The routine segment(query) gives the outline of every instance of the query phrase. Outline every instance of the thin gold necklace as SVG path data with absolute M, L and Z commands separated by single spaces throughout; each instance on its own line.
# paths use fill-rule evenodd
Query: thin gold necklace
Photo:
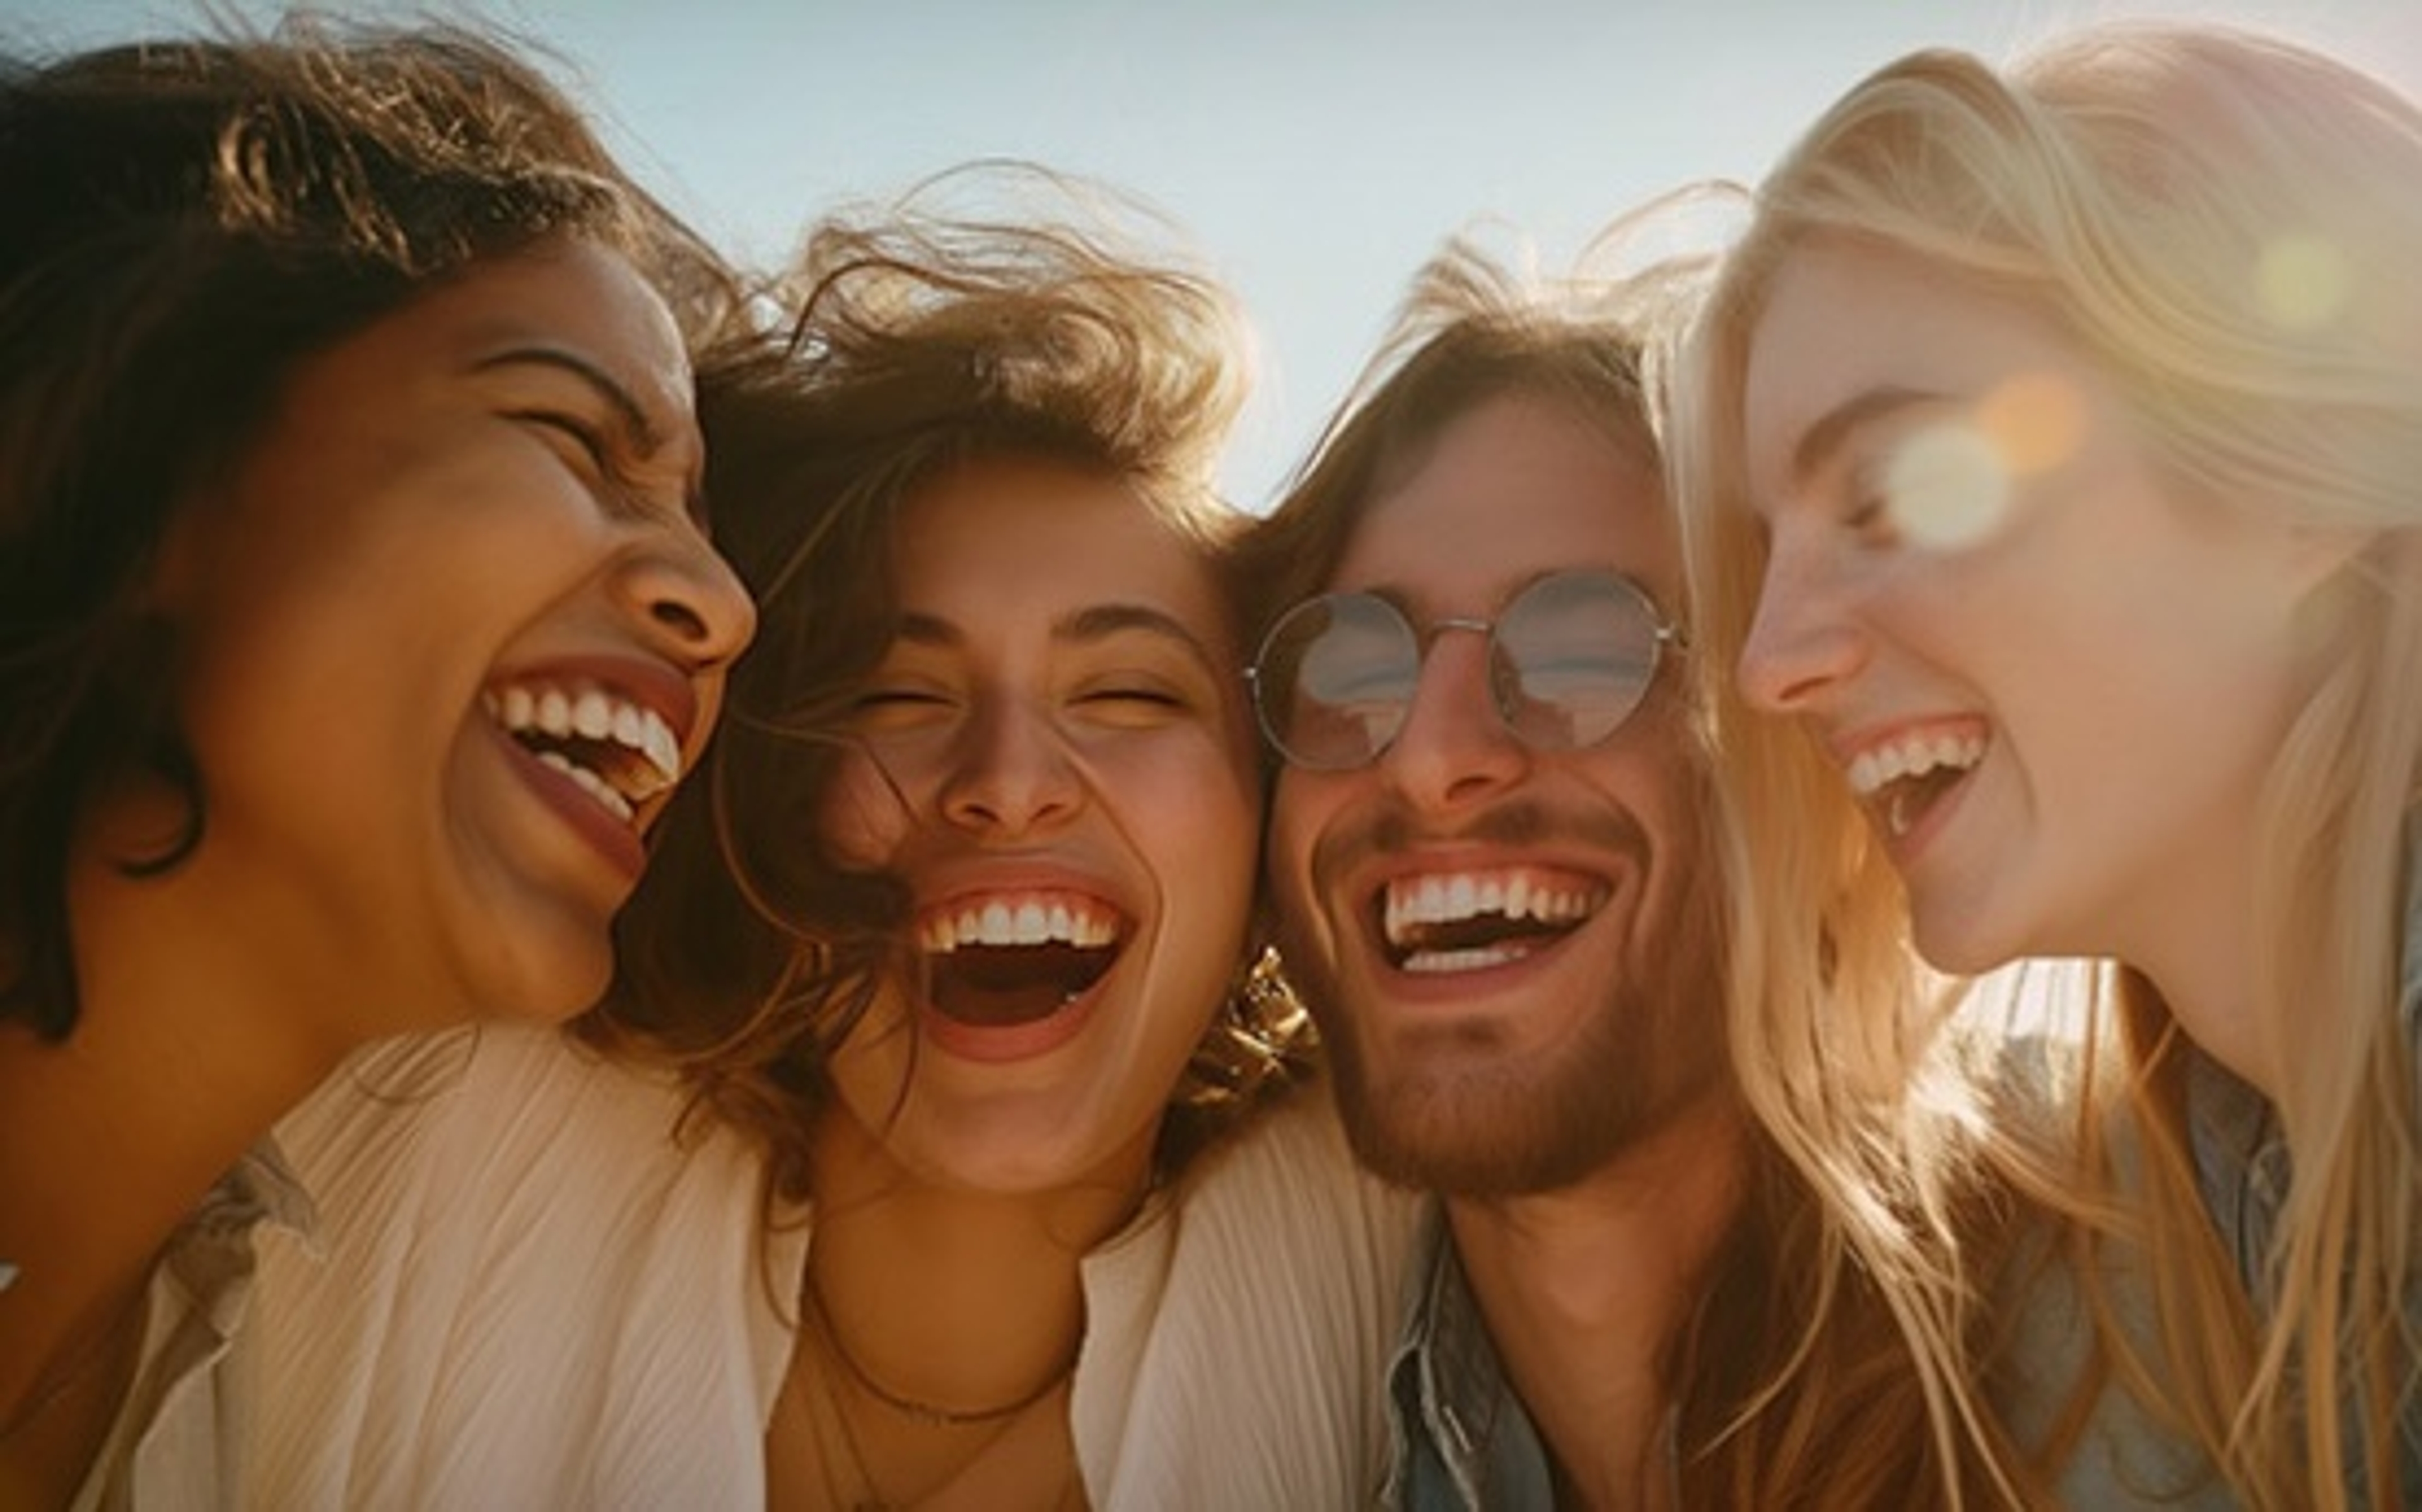
M 848 1409 L 829 1380 L 822 1391 L 824 1412 L 811 1411 L 810 1423 L 819 1446 L 820 1474 L 832 1507 L 850 1512 L 894 1512 L 894 1504 L 873 1475 L 870 1460 L 849 1421 Z M 1049 1512 L 1080 1512 L 1088 1504 L 1083 1493 L 1081 1473 L 1072 1452 L 1071 1460 L 1050 1504 Z M 838 1468 L 828 1454 L 830 1443 L 823 1418 L 827 1413 L 857 1492 L 845 1491 L 834 1477 Z
M 823 1395 L 853 1476 L 862 1495 L 843 1495 L 833 1482 L 828 1459 L 825 1474 L 826 1489 L 835 1507 L 847 1507 L 852 1512 L 890 1512 L 889 1501 L 874 1479 L 870 1463 L 848 1420 L 846 1407 L 828 1386 Z
M 1081 1336 L 1064 1360 L 1032 1388 L 1007 1404 L 974 1410 L 954 1409 L 911 1397 L 891 1390 L 874 1379 L 847 1348 L 831 1317 L 811 1268 L 808 1267 L 802 1290 L 828 1352 L 858 1388 L 878 1403 L 930 1427 L 965 1427 L 999 1423 L 1026 1411 L 1052 1394 L 1074 1373 L 1081 1348 Z

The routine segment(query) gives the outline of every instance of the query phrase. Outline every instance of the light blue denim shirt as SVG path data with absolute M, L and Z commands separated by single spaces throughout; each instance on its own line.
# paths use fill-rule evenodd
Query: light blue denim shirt
M 2270 1104 L 2256 1090 L 2205 1057 L 2192 1066 L 2188 1095 L 2190 1129 L 2203 1200 L 2250 1293 L 2258 1297 L 2266 1285 L 2262 1270 L 2292 1175 L 2288 1152 Z M 2407 883 L 2401 943 L 2400 1012 L 2410 1051 L 2415 1055 L 2414 1096 L 2422 1108 L 2422 818 L 2407 825 Z M 2422 1378 L 2410 1381 L 2398 1427 L 2402 1506 L 2422 1508 Z M 2410 1327 L 2422 1330 L 2422 1285 L 2409 1288 Z M 2349 1484 L 2357 1504 L 2365 1504 L 2359 1459 L 2349 1467 Z
M 1503 1372 L 1450 1239 L 1440 1208 L 1432 1205 L 1414 1269 L 1417 1284 L 1388 1378 L 1392 1461 L 1382 1502 L 1399 1512 L 1551 1512 L 1556 1504 L 1549 1454 Z
M 2271 1106 L 2259 1093 L 2205 1056 L 2189 1067 L 2188 1114 L 2198 1182 L 2208 1212 L 2251 1293 L 2259 1291 L 2263 1261 L 2291 1177 L 2289 1156 Z M 2072 1459 L 2063 1469 L 2057 1484 L 2063 1505 L 2088 1509 L 2136 1507 L 2214 1509 L 2239 1505 L 2200 1452 L 2152 1425 L 2122 1388 L 2105 1387 Z M 2067 1270 L 2055 1265 L 2037 1273 L 2018 1305 L 2022 1309 L 2018 1354 L 2001 1405 L 2022 1440 L 2042 1432 L 2087 1358 L 2093 1330 Z M 2417 1047 L 2416 1096 L 2422 1091 L 2422 844 L 2409 842 L 2409 884 L 2402 938 L 2401 1012 L 2409 1037 Z M 2422 1394 L 2409 1398 L 2400 1425 L 2402 1506 L 2422 1507 Z M 2130 1319 L 2147 1328 L 2152 1310 L 2143 1276 L 2120 1271 L 2107 1276 Z M 2357 1466 L 2348 1475 L 2356 1504 L 2366 1505 Z

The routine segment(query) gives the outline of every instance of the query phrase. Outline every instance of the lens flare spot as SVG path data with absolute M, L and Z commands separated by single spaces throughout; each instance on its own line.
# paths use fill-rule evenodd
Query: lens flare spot
M 2085 429 L 2085 406 L 2073 384 L 2052 375 L 2022 374 L 1995 386 L 1975 409 L 1974 423 L 1978 433 L 1994 448 L 2014 478 L 2041 475 L 2075 457 Z
M 1933 427 L 1912 433 L 1898 446 L 1885 467 L 1884 487 L 1889 512 L 1895 528 L 1914 543 L 1931 549 L 1957 549 L 1980 539 L 1999 523 L 2006 509 L 2011 491 L 2011 471 L 1994 442 L 1974 425 L 1956 424 Z
M 2335 321 L 2345 309 L 2351 295 L 2351 271 L 2345 255 L 2334 242 L 2311 235 L 2289 235 L 2273 239 L 2264 246 L 2257 270 L 2257 291 L 2262 309 L 2278 326 L 2294 331 L 2313 331 Z

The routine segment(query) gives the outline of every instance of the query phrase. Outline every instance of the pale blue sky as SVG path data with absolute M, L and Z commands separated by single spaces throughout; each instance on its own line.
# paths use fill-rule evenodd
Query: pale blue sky
M 550 45 L 641 176 L 736 255 L 763 262 L 784 255 L 811 213 L 843 199 L 886 194 L 971 156 L 1020 157 L 1123 184 L 1172 213 L 1248 303 L 1261 341 L 1263 372 L 1225 474 L 1238 503 L 1263 507 L 1360 366 L 1411 273 L 1444 236 L 1484 216 L 1521 228 L 1552 263 L 1622 210 L 1691 179 L 1755 177 L 1831 99 L 1870 68 L 1916 46 L 1946 43 L 1997 56 L 2060 25 L 2105 15 L 2162 11 L 2256 22 L 2336 48 L 2422 90 L 2422 4 L 2413 0 L 488 0 L 474 10 Z M 177 0 L 0 0 L 0 36 L 18 50 L 70 46 L 193 25 L 198 8 Z

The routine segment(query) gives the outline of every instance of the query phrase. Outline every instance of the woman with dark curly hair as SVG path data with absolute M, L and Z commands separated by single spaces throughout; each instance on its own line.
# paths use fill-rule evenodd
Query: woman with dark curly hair
M 256 1234 L 309 1224 L 309 1205 L 263 1137 L 355 1045 L 400 1031 L 498 1017 L 560 1021 L 590 1005 L 609 976 L 611 919 L 638 880 L 647 834 L 706 733 L 753 613 L 697 511 L 700 449 L 681 316 L 704 328 L 720 307 L 717 266 L 621 175 L 556 89 L 495 45 L 454 29 L 354 33 L 294 27 L 267 39 L 150 42 L 8 69 L 0 90 L 0 1504 L 201 1505 L 238 1496 L 230 1441 L 247 1415 L 246 1379 L 228 1364 L 246 1323 Z

